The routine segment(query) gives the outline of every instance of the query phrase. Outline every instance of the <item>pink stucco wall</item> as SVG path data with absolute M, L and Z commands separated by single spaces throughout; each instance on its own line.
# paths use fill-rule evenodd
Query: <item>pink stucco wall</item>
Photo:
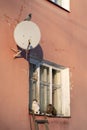
M 87 93 L 87 74 L 86 72 L 87 62 L 86 58 L 87 54 L 87 45 L 86 41 L 87 29 L 87 21 L 86 14 L 87 10 L 86 5 L 87 5 L 87 1 L 83 1 L 79 0 L 76 1 L 74 0 L 70 2 L 71 6 L 71 13 L 67 12 L 56 6 L 46 0 L 0 0 L 0 130 L 30 130 L 30 117 L 28 113 L 29 95 L 29 65 L 27 61 L 23 58 L 15 59 L 14 61 L 13 56 L 14 52 L 12 52 L 10 48 L 15 48 L 16 50 L 16 45 L 13 37 L 13 33 L 15 26 L 27 16 L 31 11 L 32 15 L 32 21 L 38 24 L 40 28 L 42 37 L 40 43 L 40 48 L 30 52 L 34 55 L 39 55 L 38 50 L 41 51 L 43 58 L 56 63 L 66 66 L 70 68 L 71 92 L 71 118 L 67 119 L 53 118 L 48 118 L 50 130 L 85 130 L 87 127 L 87 120 L 86 116 L 87 106 L 86 100 L 87 96 L 86 91 Z

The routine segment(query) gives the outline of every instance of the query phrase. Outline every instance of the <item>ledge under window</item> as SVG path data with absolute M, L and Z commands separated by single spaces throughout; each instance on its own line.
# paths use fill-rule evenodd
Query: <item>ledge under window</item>
M 71 116 L 64 116 L 59 114 L 59 115 L 54 116 L 54 115 L 42 114 L 34 114 L 35 115 L 36 116 L 45 116 L 51 118 L 71 118 Z M 33 115 L 33 112 L 29 112 L 29 115 Z

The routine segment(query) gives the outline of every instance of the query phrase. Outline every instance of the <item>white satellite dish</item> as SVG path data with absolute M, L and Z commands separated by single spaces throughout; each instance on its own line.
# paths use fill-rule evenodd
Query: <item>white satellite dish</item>
M 39 28 L 34 22 L 30 21 L 23 21 L 18 24 L 17 25 L 14 31 L 14 38 L 16 42 L 17 45 L 21 48 L 25 50 L 33 49 L 34 48 L 39 44 L 41 36 L 40 29 Z

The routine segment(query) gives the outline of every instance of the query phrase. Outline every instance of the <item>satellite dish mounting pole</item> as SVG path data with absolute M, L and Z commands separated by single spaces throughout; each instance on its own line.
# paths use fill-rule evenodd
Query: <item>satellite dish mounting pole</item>
M 30 45 L 31 43 L 30 42 L 30 38 L 28 41 L 28 45 L 26 51 L 26 60 L 28 57 Z

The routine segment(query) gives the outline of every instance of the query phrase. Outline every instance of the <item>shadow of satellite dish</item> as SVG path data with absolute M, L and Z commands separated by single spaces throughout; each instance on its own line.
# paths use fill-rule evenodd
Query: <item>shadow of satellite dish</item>
M 26 57 L 26 51 L 21 48 L 18 46 L 17 45 L 18 50 L 23 51 L 21 53 L 21 57 L 19 58 L 24 58 L 25 59 L 29 62 L 30 62 L 30 58 L 35 59 L 39 60 L 37 61 L 42 61 L 43 59 L 43 51 L 40 45 L 41 44 L 37 44 L 39 45 L 34 48 L 29 50 L 28 54 L 27 55 L 27 60 Z
M 30 58 L 34 58 L 41 61 L 42 59 L 43 61 L 43 51 L 39 43 L 38 46 L 33 49 L 30 50 L 29 56 Z

